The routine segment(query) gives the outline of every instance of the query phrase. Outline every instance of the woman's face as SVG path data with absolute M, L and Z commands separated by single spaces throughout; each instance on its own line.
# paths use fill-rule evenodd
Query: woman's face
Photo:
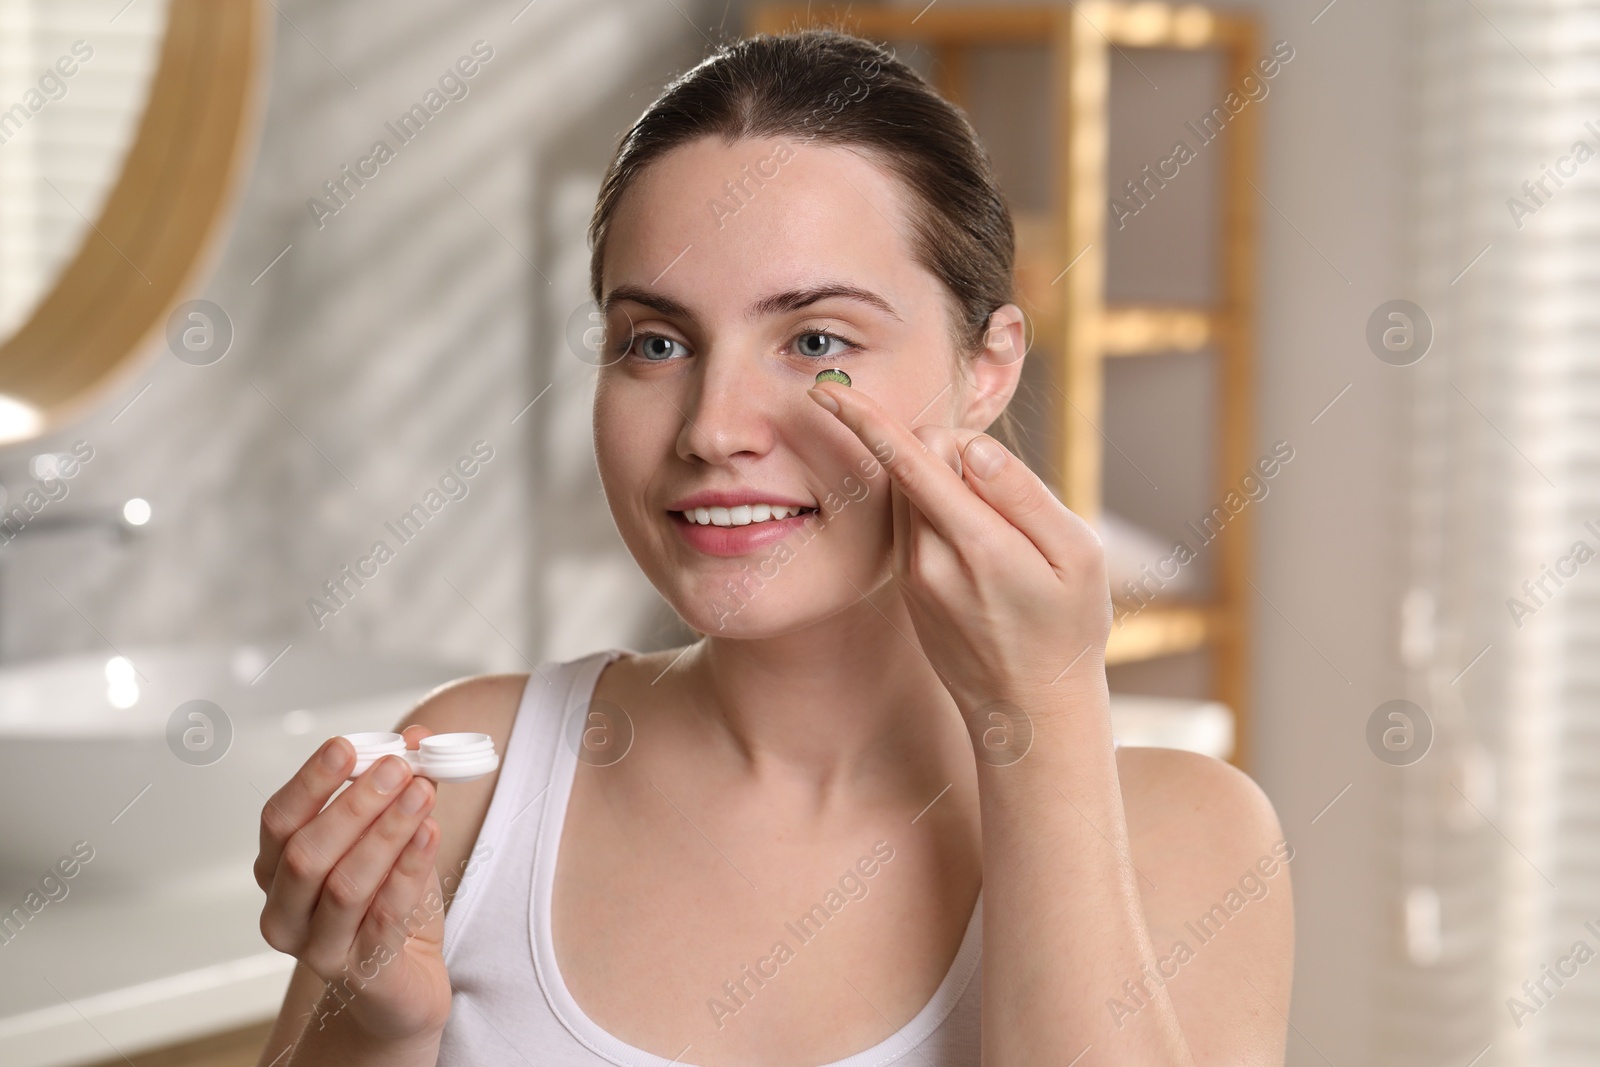
M 912 255 L 906 206 L 897 180 L 855 151 L 780 138 L 723 144 L 720 138 L 699 138 L 661 157 L 638 178 L 618 206 L 604 248 L 602 294 L 606 339 L 594 407 L 594 438 L 601 482 L 622 538 L 654 586 L 692 627 L 707 634 L 738 637 L 773 636 L 799 629 L 857 603 L 890 576 L 892 520 L 888 475 L 855 436 L 805 394 L 820 369 L 836 367 L 904 424 L 987 425 L 1004 402 L 986 398 L 976 417 L 967 411 L 971 389 L 956 375 L 945 289 Z M 804 505 L 819 512 L 728 527 L 691 525 L 682 514 L 694 496 L 713 493 L 715 502 Z M 733 521 L 761 515 L 761 508 L 729 511 Z

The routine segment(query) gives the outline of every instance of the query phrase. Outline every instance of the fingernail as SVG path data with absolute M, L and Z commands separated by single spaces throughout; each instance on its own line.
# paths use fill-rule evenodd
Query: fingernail
M 820 405 L 834 414 L 839 414 L 840 406 L 837 400 L 821 390 L 816 388 L 807 389 L 807 394 Z
M 345 742 L 340 738 L 334 738 L 327 745 L 324 751 L 322 759 L 323 764 L 327 770 L 335 772 L 343 768 L 346 759 Z
M 962 460 L 979 478 L 990 478 L 1000 471 L 1004 464 L 1006 457 L 1004 449 L 995 442 L 983 435 L 973 439 L 962 452 Z
M 379 762 L 373 775 L 373 785 L 380 794 L 390 793 L 398 786 L 405 776 L 408 768 L 402 760 L 393 756 L 385 756 Z
M 411 785 L 402 795 L 398 803 L 402 813 L 406 815 L 413 815 L 422 808 L 425 802 L 426 787 L 420 779 L 413 781 Z

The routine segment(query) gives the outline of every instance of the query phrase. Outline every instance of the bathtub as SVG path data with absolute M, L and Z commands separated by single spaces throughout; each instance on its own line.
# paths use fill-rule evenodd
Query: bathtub
M 351 654 L 309 643 L 272 645 L 229 644 L 122 648 L 122 654 L 81 654 L 0 666 L 0 893 L 1 911 L 32 888 L 44 895 L 112 892 L 231 880 L 250 867 L 257 852 L 260 812 L 266 801 L 327 736 L 358 731 L 391 729 L 426 692 L 475 668 L 406 658 Z

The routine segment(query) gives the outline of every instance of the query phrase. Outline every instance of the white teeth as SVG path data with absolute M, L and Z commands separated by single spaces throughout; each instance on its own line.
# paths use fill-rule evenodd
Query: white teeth
M 759 503 L 751 505 L 741 505 L 730 508 L 720 507 L 703 507 L 684 512 L 685 518 L 700 525 L 741 526 L 771 520 L 781 520 L 798 514 L 804 509 L 794 506 L 784 506 Z

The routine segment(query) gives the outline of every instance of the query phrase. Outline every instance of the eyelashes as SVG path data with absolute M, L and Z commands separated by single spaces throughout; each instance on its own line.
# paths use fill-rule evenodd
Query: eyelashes
M 821 361 L 833 359 L 861 350 L 862 346 L 829 330 L 808 329 L 799 331 L 791 336 L 787 348 L 792 349 L 794 342 L 801 338 L 824 337 L 836 342 L 842 347 L 820 354 L 803 354 L 799 357 L 808 361 Z M 630 355 L 635 348 L 648 341 L 657 340 L 684 347 L 683 343 L 663 334 L 647 331 L 639 331 L 612 346 L 613 354 L 619 357 Z M 634 357 L 631 362 L 647 365 L 673 362 L 670 358 L 653 359 L 642 357 Z

